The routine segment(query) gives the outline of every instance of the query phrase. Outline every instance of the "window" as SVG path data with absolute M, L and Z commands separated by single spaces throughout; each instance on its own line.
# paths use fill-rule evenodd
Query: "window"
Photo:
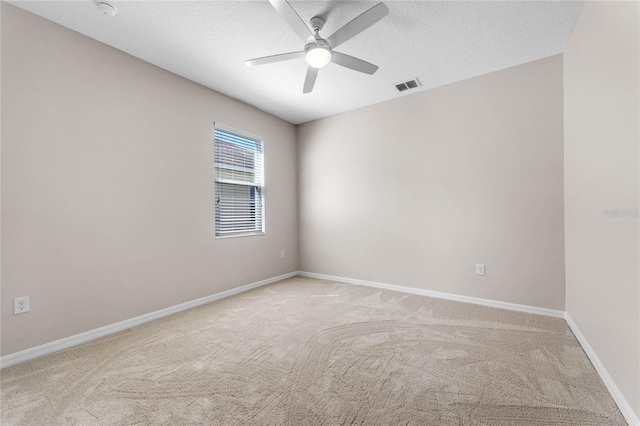
M 265 233 L 264 220 L 264 184 L 263 161 L 264 152 L 263 141 L 258 138 L 250 137 L 242 132 L 216 124 L 214 129 L 215 181 L 216 198 L 215 219 L 216 237 L 235 236 L 261 234 Z

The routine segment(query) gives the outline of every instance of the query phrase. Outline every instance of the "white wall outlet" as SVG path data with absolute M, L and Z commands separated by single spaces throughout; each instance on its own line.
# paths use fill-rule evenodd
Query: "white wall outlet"
M 15 315 L 25 313 L 30 311 L 30 305 L 29 296 L 24 296 L 26 297 L 22 297 L 14 298 L 14 313 Z
M 484 276 L 485 274 L 485 265 L 483 264 L 476 264 L 476 275 Z
M 280 254 L 280 258 L 283 259 L 285 258 L 285 251 L 283 250 L 281 250 Z

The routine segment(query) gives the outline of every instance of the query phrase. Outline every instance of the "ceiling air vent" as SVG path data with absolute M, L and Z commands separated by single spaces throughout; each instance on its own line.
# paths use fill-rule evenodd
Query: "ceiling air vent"
M 417 88 L 417 87 L 421 86 L 421 84 L 418 78 L 414 78 L 416 79 L 412 80 L 402 83 L 396 85 L 396 88 L 401 92 L 411 89 Z

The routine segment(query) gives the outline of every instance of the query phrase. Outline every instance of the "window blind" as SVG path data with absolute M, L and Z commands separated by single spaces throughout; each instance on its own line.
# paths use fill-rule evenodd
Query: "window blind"
M 216 236 L 234 236 L 264 233 L 264 150 L 263 141 L 221 128 L 217 125 L 214 129 L 215 180 L 216 202 L 215 216 Z

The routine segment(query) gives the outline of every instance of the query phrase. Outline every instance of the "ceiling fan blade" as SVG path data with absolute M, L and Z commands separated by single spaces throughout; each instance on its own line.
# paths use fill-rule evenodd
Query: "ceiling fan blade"
M 281 54 L 274 55 L 265 57 L 257 58 L 245 61 L 246 66 L 251 66 L 262 65 L 272 63 L 285 61 L 294 59 L 305 56 L 303 51 L 298 52 L 293 52 Z
M 372 75 L 378 70 L 378 66 L 352 56 L 338 52 L 334 51 L 332 53 L 331 62 L 353 70 Z
M 303 91 L 304 94 L 309 93 L 311 92 L 314 86 L 317 76 L 319 70 L 320 69 L 309 66 L 307 72 L 304 84 Z
M 314 38 L 313 32 L 309 28 L 286 0 L 269 0 L 271 4 L 300 38 L 306 42 L 310 38 Z
M 334 48 L 345 42 L 368 28 L 386 16 L 390 12 L 384 3 L 379 3 L 363 13 L 336 31 L 334 34 L 327 38 L 327 40 L 333 48 Z

